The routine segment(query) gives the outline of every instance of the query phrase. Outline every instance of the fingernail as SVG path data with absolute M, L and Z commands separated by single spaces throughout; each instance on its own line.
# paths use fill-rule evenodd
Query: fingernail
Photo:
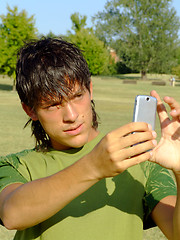
M 154 131 L 152 131 L 152 134 L 155 139 L 157 137 L 157 133 Z
M 152 140 L 152 141 L 155 147 L 157 145 L 157 141 L 156 140 Z
M 152 130 L 152 127 L 149 123 L 148 126 L 149 130 Z

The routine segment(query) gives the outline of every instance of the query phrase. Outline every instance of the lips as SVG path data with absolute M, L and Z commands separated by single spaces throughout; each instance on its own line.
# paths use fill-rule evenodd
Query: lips
M 64 132 L 70 135 L 77 135 L 82 131 L 83 125 L 84 124 L 81 124 L 76 127 L 72 127 L 66 130 L 64 130 Z

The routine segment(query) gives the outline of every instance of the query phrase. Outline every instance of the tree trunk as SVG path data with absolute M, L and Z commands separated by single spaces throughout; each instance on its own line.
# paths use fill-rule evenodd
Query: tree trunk
M 147 80 L 147 78 L 146 71 L 142 70 L 141 71 L 141 79 L 143 80 Z

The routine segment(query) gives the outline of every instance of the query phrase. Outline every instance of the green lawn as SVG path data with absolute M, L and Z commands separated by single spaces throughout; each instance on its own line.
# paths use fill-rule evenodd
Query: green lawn
M 115 78 L 93 77 L 94 92 L 93 93 L 96 104 L 96 108 L 100 118 L 100 128 L 107 132 L 122 125 L 132 121 L 134 100 L 135 96 L 139 94 L 149 94 L 152 89 L 156 89 L 161 96 L 169 95 L 175 97 L 180 103 L 180 95 L 179 93 L 180 87 L 171 87 L 168 81 L 169 76 L 163 75 L 148 75 L 152 80 L 157 79 L 161 79 L 167 82 L 167 86 L 152 86 L 152 81 L 150 80 L 144 82 L 139 80 L 139 75 L 123 75 Z M 22 129 L 27 120 L 27 117 L 21 108 L 19 100 L 16 92 L 12 92 L 10 87 L 11 81 L 10 79 L 0 77 L 0 137 L 0 147 L 1 155 L 6 155 L 10 153 L 19 151 L 23 149 L 33 147 L 34 143 L 33 139 L 30 137 L 31 133 L 30 128 Z M 148 240 L 155 239 L 159 240 L 166 239 L 159 231 L 157 228 L 152 229 L 144 232 L 144 240 Z M 0 239 L 7 240 L 11 240 L 15 232 L 8 231 L 1 227 L 0 230 Z M 138 80 L 136 84 L 123 84 L 123 79 L 133 79 Z M 160 134 L 159 124 L 157 119 L 156 130 Z

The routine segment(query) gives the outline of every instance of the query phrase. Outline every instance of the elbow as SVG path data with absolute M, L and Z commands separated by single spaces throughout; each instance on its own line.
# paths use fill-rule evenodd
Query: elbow
M 11 222 L 1 221 L 3 222 L 3 226 L 8 230 L 18 230 Z
M 22 230 L 26 228 L 23 225 L 22 227 L 21 214 L 18 214 L 15 210 L 15 212 L 12 210 L 10 206 L 6 206 L 6 204 L 3 205 L 5 206 L 1 209 L 1 213 L 0 216 L 1 222 L 4 227 L 9 230 Z
M 25 229 L 24 226 L 24 224 L 22 216 L 23 216 L 22 207 L 18 201 L 17 200 L 15 201 L 13 200 L 13 193 L 16 191 L 14 190 L 23 184 L 18 183 L 16 184 L 12 184 L 3 189 L 1 193 L 0 194 L 0 219 L 1 223 L 6 229 L 11 230 L 21 230 Z M 16 203 L 15 205 L 14 202 Z
M 0 220 L 2 221 L 2 225 L 8 230 L 24 230 L 25 228 L 24 227 L 17 224 L 16 220 L 10 219 L 12 220 L 5 219 Z

